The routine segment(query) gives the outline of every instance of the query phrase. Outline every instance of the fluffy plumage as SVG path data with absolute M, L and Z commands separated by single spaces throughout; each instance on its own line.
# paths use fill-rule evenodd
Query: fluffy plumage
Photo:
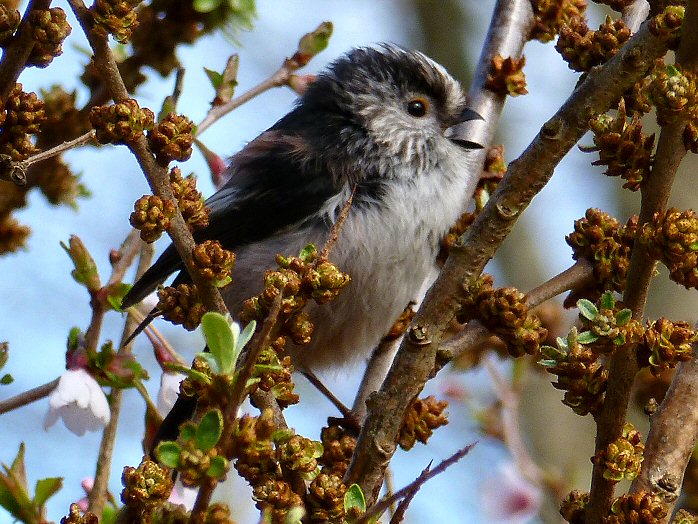
M 461 86 L 440 66 L 422 54 L 385 44 L 377 48 L 357 48 L 333 63 L 307 90 L 294 109 L 232 158 L 228 183 L 205 203 L 211 208 L 210 226 L 194 234 L 197 241 L 216 239 L 237 254 L 232 283 L 224 291 L 224 299 L 234 315 L 244 299 L 260 292 L 264 270 L 274 266 L 275 254 L 297 254 L 306 243 L 324 244 L 327 234 L 355 185 L 354 202 L 329 258 L 352 276 L 352 281 L 336 300 L 325 306 L 312 306 L 309 312 L 317 327 L 310 346 L 290 349 L 297 364 L 308 367 L 326 366 L 365 355 L 382 337 L 409 301 L 419 299 L 426 279 L 433 270 L 440 239 L 463 210 L 477 180 L 466 178 L 469 142 L 445 137 L 450 126 L 478 116 L 467 109 Z M 183 265 L 172 245 L 134 287 L 124 301 L 127 306 L 138 302 Z M 187 279 L 183 271 L 178 280 Z

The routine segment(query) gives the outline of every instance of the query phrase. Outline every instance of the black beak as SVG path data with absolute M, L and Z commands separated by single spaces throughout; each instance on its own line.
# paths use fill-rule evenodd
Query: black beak
M 454 124 L 460 123 L 473 120 L 485 120 L 480 114 L 475 111 L 471 109 L 466 107 L 460 114 Z
M 477 112 L 469 108 L 465 108 L 458 116 L 453 125 L 446 130 L 444 136 L 459 146 L 465 149 L 483 149 L 482 145 L 476 142 L 470 141 L 462 138 L 462 132 L 459 132 L 458 125 L 465 122 L 475 120 L 484 120 L 484 118 Z

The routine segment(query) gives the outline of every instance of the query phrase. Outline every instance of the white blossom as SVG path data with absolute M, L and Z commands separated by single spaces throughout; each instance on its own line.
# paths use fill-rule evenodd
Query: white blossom
M 198 493 L 198 488 L 193 488 L 184 486 L 179 478 L 175 482 L 168 501 L 174 504 L 183 505 L 187 511 L 191 511 L 193 509 Z
M 157 398 L 157 410 L 163 417 L 167 415 L 172 408 L 178 397 L 180 383 L 185 377 L 185 375 L 181 373 L 166 372 L 161 375 L 160 387 Z
M 495 473 L 484 481 L 481 491 L 481 503 L 484 511 L 491 521 L 501 524 L 524 524 L 529 522 L 537 516 L 540 508 L 542 496 L 540 488 L 523 478 L 513 463 L 506 463 L 498 468 Z
M 44 421 L 44 427 L 47 431 L 61 417 L 68 429 L 79 436 L 83 435 L 87 431 L 97 431 L 104 427 L 110 420 L 109 404 L 103 391 L 94 378 L 86 370 L 78 368 L 66 371 L 60 378 L 58 386 L 54 389 L 49 398 L 49 410 Z

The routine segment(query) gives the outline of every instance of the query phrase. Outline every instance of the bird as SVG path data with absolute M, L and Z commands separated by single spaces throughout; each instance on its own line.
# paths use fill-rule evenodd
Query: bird
M 244 301 L 262 291 L 264 271 L 274 267 L 276 254 L 297 255 L 306 244 L 324 245 L 350 196 L 351 200 L 329 259 L 352 278 L 336 299 L 325 305 L 309 304 L 307 311 L 315 327 L 310 345 L 286 345 L 296 367 L 317 370 L 350 366 L 367 357 L 410 302 L 418 301 L 434 271 L 441 240 L 465 209 L 476 186 L 480 170 L 473 168 L 473 150 L 483 147 L 454 132 L 455 125 L 482 117 L 469 107 L 462 86 L 442 66 L 422 53 L 386 43 L 349 50 L 316 76 L 290 112 L 231 157 L 227 183 L 204 202 L 210 211 L 208 226 L 193 233 L 196 241 L 216 240 L 237 255 L 231 283 L 222 289 L 222 296 L 234 318 Z M 176 249 L 171 244 L 135 284 L 123 300 L 124 308 L 139 302 L 177 271 L 177 283 L 189 279 Z

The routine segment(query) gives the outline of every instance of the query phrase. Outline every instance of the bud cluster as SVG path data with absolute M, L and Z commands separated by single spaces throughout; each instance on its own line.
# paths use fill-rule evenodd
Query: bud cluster
M 590 120 L 590 128 L 594 136 L 594 147 L 589 147 L 582 149 L 588 152 L 599 151 L 599 160 L 592 162 L 592 165 L 608 166 L 604 174 L 608 176 L 618 176 L 625 180 L 623 187 L 633 191 L 637 191 L 650 174 L 655 135 L 643 135 L 640 114 L 635 114 L 630 122 L 627 121 L 625 100 L 621 98 L 615 118 L 605 113 Z
M 532 0 L 532 4 L 534 15 L 534 25 L 531 31 L 529 38 L 538 40 L 545 43 L 553 40 L 560 30 L 562 26 L 567 25 L 574 16 L 583 16 L 587 5 L 586 0 Z
M 570 19 L 570 21 L 560 29 L 560 35 L 555 47 L 571 69 L 580 72 L 587 72 L 593 67 L 604 63 L 614 56 L 631 36 L 631 32 L 621 19 L 613 20 L 609 16 L 597 31 L 590 30 L 584 17 L 578 16 Z
M 157 293 L 159 301 L 156 307 L 162 314 L 165 319 L 177 325 L 181 324 L 186 329 L 190 331 L 194 330 L 200 323 L 202 317 L 206 311 L 204 306 L 199 298 L 196 286 L 192 284 L 180 284 L 175 287 L 165 287 L 158 289 Z
M 610 514 L 602 519 L 602 524 L 634 524 L 638 523 L 647 524 L 660 524 L 664 523 L 668 512 L 666 507 L 658 495 L 655 495 L 648 492 L 641 491 L 630 494 L 625 494 L 615 500 L 612 505 Z
M 171 219 L 174 217 L 176 210 L 175 204 L 169 200 L 164 200 L 157 196 L 153 195 L 144 195 L 137 200 L 134 204 L 134 210 L 131 214 L 129 219 L 130 223 L 135 229 L 139 230 L 141 239 L 146 242 L 151 243 L 160 238 L 163 232 L 169 229 L 171 225 Z
M 622 430 L 622 435 L 607 445 L 605 449 L 601 450 L 594 456 L 592 460 L 595 464 L 602 465 L 604 469 L 603 474 L 604 478 L 613 482 L 618 482 L 622 480 L 633 480 L 639 475 L 642 462 L 644 458 L 644 446 L 639 432 L 635 430 L 632 424 L 627 423 Z
M 170 169 L 169 179 L 175 199 L 177 200 L 178 206 L 186 223 L 191 231 L 207 227 L 209 222 L 209 210 L 206 208 L 202 194 L 196 189 L 196 177 L 191 174 L 186 177 L 182 177 L 181 170 L 177 167 Z
M 99 143 L 127 144 L 135 141 L 142 135 L 144 131 L 152 128 L 154 124 L 154 115 L 152 111 L 146 108 L 140 108 L 137 102 L 133 99 L 129 99 L 109 106 L 97 106 L 92 108 L 90 112 L 90 122 L 96 132 L 96 137 Z
M 54 58 L 62 54 L 62 43 L 71 32 L 71 28 L 67 21 L 65 12 L 60 8 L 52 8 L 44 10 L 36 9 L 32 10 L 29 16 L 29 23 L 31 27 L 34 43 L 26 65 L 33 66 L 42 68 L 48 66 Z
M 638 360 L 641 366 L 649 366 L 652 373 L 656 376 L 668 369 L 674 368 L 679 362 L 690 360 L 694 343 L 698 340 L 698 335 L 687 322 L 679 321 L 672 321 L 665 318 L 661 318 L 653 322 L 648 322 L 647 327 L 644 332 L 644 343 L 638 349 Z
M 90 8 L 95 22 L 94 31 L 96 31 L 104 36 L 108 33 L 113 35 L 116 40 L 122 44 L 126 44 L 131 36 L 132 32 L 138 25 L 138 19 L 135 8 L 140 2 L 140 0 L 95 0 L 95 2 Z
M 651 257 L 661 261 L 668 268 L 671 279 L 687 288 L 698 288 L 698 217 L 694 210 L 679 211 L 673 207 L 663 212 L 658 212 L 653 215 L 652 221 L 643 225 L 638 240 L 646 246 Z
M 529 313 L 525 301 L 525 295 L 514 287 L 494 289 L 492 276 L 484 275 L 472 285 L 465 287 L 465 297 L 461 304 L 458 321 L 465 322 L 475 318 L 506 343 L 508 351 L 512 356 L 517 357 L 527 354 L 537 354 L 540 344 L 547 335 L 547 330 L 543 328 L 539 319 Z
M 194 125 L 192 121 L 183 115 L 178 115 L 174 113 L 169 113 L 163 120 L 159 122 L 149 131 L 147 136 L 149 145 L 155 155 L 158 162 L 161 165 L 166 167 L 171 161 L 184 161 L 190 159 L 192 152 L 192 145 L 194 140 L 193 131 Z
M 497 94 L 515 96 L 527 94 L 525 75 L 523 69 L 525 62 L 525 57 L 523 56 L 519 59 L 509 57 L 505 58 L 498 54 L 491 59 L 490 68 L 488 72 L 485 87 Z
M 216 286 L 221 287 L 227 284 L 231 281 L 231 273 L 235 260 L 235 256 L 233 252 L 224 249 L 218 240 L 207 240 L 195 246 L 192 253 L 194 265 L 203 279 L 213 282 Z
M 44 102 L 33 92 L 26 93 L 22 91 L 22 84 L 17 83 L 11 91 L 0 115 L 0 154 L 8 155 L 15 162 L 24 160 L 37 151 L 29 135 L 38 133 L 45 119 Z
M 630 256 L 637 227 L 637 216 L 631 217 L 623 228 L 617 220 L 608 214 L 597 209 L 591 208 L 586 211 L 584 218 L 574 221 L 574 231 L 566 237 L 566 242 L 573 248 L 573 256 L 574 260 L 585 259 L 593 265 L 593 275 L 596 282 L 592 288 L 573 291 L 564 303 L 567 308 L 573 306 L 581 295 L 593 301 L 597 300 L 605 290 L 612 290 L 622 293 L 625 289 L 627 273 L 630 262 Z
M 405 415 L 400 431 L 398 443 L 402 449 L 407 450 L 412 449 L 417 441 L 426 444 L 435 429 L 448 424 L 447 414 L 444 412 L 448 405 L 447 401 L 439 401 L 433 395 L 422 399 L 415 399 Z

